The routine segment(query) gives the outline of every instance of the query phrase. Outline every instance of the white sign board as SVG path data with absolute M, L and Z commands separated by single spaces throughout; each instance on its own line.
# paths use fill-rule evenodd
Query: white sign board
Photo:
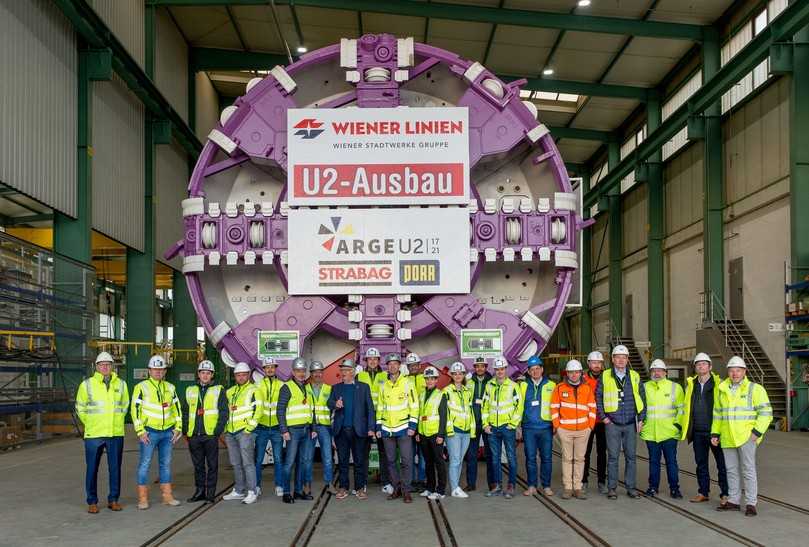
M 341 294 L 393 294 L 468 293 L 470 289 L 470 232 L 469 214 L 466 208 L 381 209 L 294 209 L 288 212 L 288 274 L 290 295 Z
M 292 206 L 321 205 L 423 204 L 467 204 L 469 200 L 469 147 L 468 110 L 464 108 L 405 108 L 292 109 L 287 111 L 288 203 Z
M 462 329 L 460 342 L 461 352 L 461 357 L 466 359 L 482 357 L 487 358 L 502 357 L 503 345 L 503 333 L 501 329 Z

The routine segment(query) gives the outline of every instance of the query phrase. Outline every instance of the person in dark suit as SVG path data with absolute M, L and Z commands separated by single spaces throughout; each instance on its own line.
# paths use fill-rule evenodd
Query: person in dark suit
M 334 414 L 332 425 L 332 436 L 335 441 L 339 462 L 339 487 L 336 496 L 338 500 L 344 499 L 348 496 L 349 486 L 349 453 L 354 461 L 354 487 L 358 499 L 363 500 L 367 499 L 366 486 L 367 476 L 364 463 L 367 443 L 375 435 L 375 414 L 369 386 L 363 382 L 354 382 L 355 366 L 353 359 L 344 359 L 339 367 L 343 382 L 333 386 L 327 405 Z

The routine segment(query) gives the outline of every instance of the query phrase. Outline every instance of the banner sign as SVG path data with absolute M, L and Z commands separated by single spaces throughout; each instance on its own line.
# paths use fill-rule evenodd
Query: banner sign
M 331 205 L 425 204 L 467 204 L 469 200 L 469 137 L 467 108 L 406 108 L 291 109 L 287 111 L 287 153 L 288 203 L 292 206 Z
M 288 289 L 290 295 L 343 294 L 417 294 L 450 293 L 465 294 L 470 291 L 470 232 L 469 214 L 465 207 L 446 208 L 372 209 L 291 209 L 288 216 Z

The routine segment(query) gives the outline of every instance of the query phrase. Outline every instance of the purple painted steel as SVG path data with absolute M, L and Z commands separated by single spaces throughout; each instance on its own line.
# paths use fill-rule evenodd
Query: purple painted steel
M 286 111 L 297 106 L 287 83 L 270 74 L 234 103 L 235 111 L 216 130 L 236 147 L 230 156 L 211 140 L 206 142 L 190 180 L 188 189 L 190 197 L 204 197 L 205 177 L 243 164 L 245 155 L 254 163 L 286 169 Z M 416 78 L 438 64 L 445 65 L 469 86 L 456 105 L 470 108 L 470 169 L 484 156 L 504 154 L 523 144 L 529 132 L 538 124 L 519 98 L 519 82 L 505 84 L 485 68 L 475 74 L 473 63 L 445 50 L 415 43 L 415 66 L 406 68 L 409 78 Z M 424 336 L 439 326 L 458 339 L 461 327 L 504 328 L 506 355 L 516 371 L 521 368 L 516 358 L 533 339 L 541 350 L 546 342 L 511 313 L 482 308 L 476 297 L 468 296 L 435 296 L 413 309 L 410 322 L 404 322 L 414 336 Z M 291 297 L 275 312 L 251 316 L 223 338 L 219 347 L 235 358 L 258 365 L 253 347 L 256 328 L 300 329 L 303 340 L 320 327 L 337 336 L 346 336 L 352 326 L 345 311 L 330 299 L 319 297 Z M 570 212 L 553 210 L 545 214 L 521 213 L 487 215 L 480 211 L 472 216 L 474 232 L 479 237 L 483 221 L 492 223 L 487 245 L 502 253 L 503 248 L 542 247 L 575 251 L 576 233 L 585 223 Z M 338 96 L 320 106 L 326 108 L 342 106 L 356 99 L 360 107 L 393 107 L 400 106 L 397 52 L 398 42 L 392 35 L 365 35 L 357 43 L 357 70 L 359 77 L 355 90 Z M 254 251 L 273 250 L 276 254 L 274 264 L 285 287 L 288 275 L 277 254 L 286 248 L 286 220 L 279 211 L 287 193 L 285 187 L 275 204 L 272 217 L 226 217 L 191 216 L 184 219 L 185 239 L 172 249 L 175 254 L 181 249 L 187 255 L 211 254 L 198 239 L 203 222 L 217 223 L 217 249 L 223 255 L 230 251 L 244 258 L 250 221 L 261 221 L 265 226 L 265 246 Z M 360 351 L 371 345 L 399 351 L 402 346 L 395 333 L 404 325 L 395 316 L 402 308 L 395 297 L 367 296 L 359 306 L 364 318 L 357 327 L 361 329 Z M 557 325 L 572 287 L 572 271 L 560 271 L 556 278 L 556 299 L 532 308 L 552 330 Z M 572 192 L 564 164 L 552 138 L 547 134 L 538 141 L 542 161 L 550 161 L 559 192 Z M 340 45 L 333 45 L 307 54 L 285 69 L 290 78 L 323 63 L 340 62 Z M 187 278 L 192 301 L 208 334 L 219 321 L 208 310 L 197 273 L 189 272 Z M 524 240 L 515 245 L 504 244 L 504 217 L 522 219 Z M 570 235 L 564 244 L 556 245 L 550 242 L 549 229 L 552 218 L 563 219 Z M 368 337 L 367 326 L 374 323 L 390 324 L 395 336 L 389 341 Z M 483 266 L 483 245 L 481 241 L 479 260 L 473 265 L 472 282 L 476 283 Z M 483 206 L 476 188 L 471 187 L 479 206 Z

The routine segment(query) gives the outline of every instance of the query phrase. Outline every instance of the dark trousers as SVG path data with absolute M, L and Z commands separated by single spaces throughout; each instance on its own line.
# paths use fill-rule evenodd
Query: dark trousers
M 203 489 L 207 491 L 208 495 L 214 495 L 218 478 L 218 462 L 219 456 L 218 437 L 206 435 L 194 435 L 188 439 L 188 446 L 194 468 L 195 487 L 198 489 Z
M 607 472 L 607 444 L 604 424 L 599 422 L 595 424 L 594 428 L 589 437 L 585 457 L 585 461 L 583 473 L 583 483 L 588 483 L 590 467 L 590 457 L 593 445 L 596 444 L 596 457 L 597 479 L 599 484 L 605 484 Z
M 109 478 L 109 489 L 108 502 L 117 502 L 120 495 L 120 479 L 124 437 L 115 437 L 92 438 L 84 440 L 85 450 L 86 470 L 85 487 L 87 505 L 98 504 L 97 485 L 97 475 L 103 453 L 106 449 Z
M 428 492 L 435 492 L 444 495 L 446 490 L 447 472 L 447 464 L 443 457 L 444 451 L 444 444 L 437 444 L 437 435 L 427 437 L 421 434 L 420 439 L 421 452 L 424 456 L 427 488 Z
M 389 476 L 391 480 L 391 484 L 396 488 L 401 488 L 402 493 L 411 491 L 411 476 L 413 464 L 413 443 L 411 437 L 406 434 L 398 437 L 383 437 L 385 448 L 385 453 Z M 397 453 L 397 448 L 400 459 L 401 472 L 396 463 Z
M 699 493 L 707 497 L 710 491 L 709 451 L 713 453 L 718 472 L 718 479 L 720 490 L 720 496 L 728 496 L 728 482 L 724 455 L 721 447 L 717 446 L 713 446 L 710 442 L 710 432 L 693 432 L 693 446 L 695 458 Z
M 470 439 L 470 443 L 465 457 L 466 463 L 466 469 L 467 485 L 471 487 L 476 487 L 478 467 L 478 455 L 479 447 L 482 441 L 484 448 L 484 453 L 486 465 L 487 485 L 492 485 L 494 481 L 491 453 L 489 446 L 490 441 L 488 433 L 478 432 L 477 436 Z
M 668 439 L 662 442 L 646 441 L 649 458 L 649 488 L 659 492 L 661 457 L 665 458 L 667 478 L 670 491 L 674 492 L 679 490 L 679 472 L 677 460 L 677 453 L 678 439 Z
M 349 477 L 349 465 L 350 459 L 353 459 L 354 469 L 354 489 L 358 491 L 365 487 L 367 482 L 367 470 L 365 457 L 369 448 L 368 437 L 357 435 L 351 427 L 343 427 L 338 434 L 334 438 L 337 449 L 339 464 L 339 487 L 348 490 L 350 486 Z

